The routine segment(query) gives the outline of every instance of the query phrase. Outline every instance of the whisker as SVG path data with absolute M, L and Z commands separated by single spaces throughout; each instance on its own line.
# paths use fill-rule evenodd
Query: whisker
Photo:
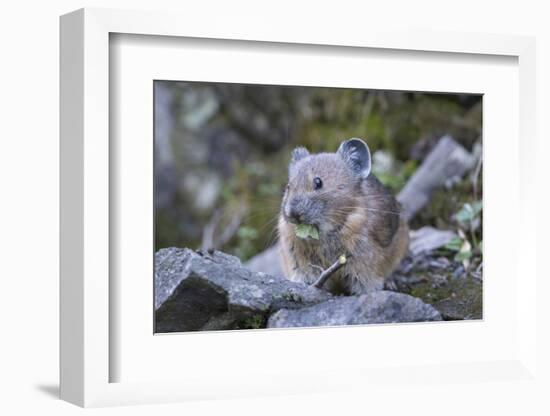
M 280 236 L 278 227 L 274 227 L 270 233 L 266 242 L 264 245 L 264 250 L 270 247 L 274 244 L 275 240 L 279 240 L 279 238 Z
M 330 210 L 333 212 L 342 214 L 346 214 L 350 213 L 359 208 L 363 210 L 377 212 L 389 213 L 399 215 L 402 213 L 400 211 L 396 211 L 386 210 L 368 207 L 360 206 L 353 206 L 351 207 L 341 207 L 334 209 Z

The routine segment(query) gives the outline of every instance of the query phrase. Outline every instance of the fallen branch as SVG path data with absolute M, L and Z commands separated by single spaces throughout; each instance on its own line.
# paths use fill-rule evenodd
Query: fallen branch
M 345 256 L 347 255 L 341 255 L 336 262 L 331 265 L 330 267 L 323 271 L 319 277 L 311 286 L 321 289 L 325 282 L 337 271 L 346 264 L 347 260 L 351 255 Z
M 244 205 L 240 207 L 234 215 L 219 237 L 216 242 L 216 246 L 221 248 L 225 246 L 233 237 L 238 231 L 242 221 L 245 211 Z
M 450 180 L 463 177 L 467 171 L 471 170 L 474 166 L 476 161 L 472 155 L 462 146 L 455 141 L 449 136 L 443 136 L 435 147 L 428 155 L 422 164 L 409 180 L 405 186 L 397 196 L 397 200 L 401 203 L 403 215 L 408 221 L 422 208 L 430 201 L 433 191 L 442 186 Z
M 221 220 L 222 214 L 222 209 L 216 209 L 213 214 L 211 219 L 205 226 L 203 230 L 202 240 L 201 245 L 202 250 L 206 251 L 211 248 L 215 248 L 214 237 L 215 232 Z
M 210 220 L 203 229 L 203 234 L 201 246 L 202 251 L 205 251 L 215 249 L 223 249 L 224 245 L 228 243 L 238 231 L 244 215 L 245 209 L 242 204 L 233 215 L 230 221 L 221 232 L 218 230 L 222 221 L 223 212 L 220 208 L 215 210 Z

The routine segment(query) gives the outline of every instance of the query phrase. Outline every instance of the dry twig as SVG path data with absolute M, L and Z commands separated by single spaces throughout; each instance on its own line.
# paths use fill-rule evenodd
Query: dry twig
M 332 275 L 347 263 L 347 259 L 351 257 L 351 255 L 347 255 L 347 256 L 343 254 L 328 268 L 322 272 L 318 279 L 312 284 L 312 286 L 320 289 L 328 279 Z

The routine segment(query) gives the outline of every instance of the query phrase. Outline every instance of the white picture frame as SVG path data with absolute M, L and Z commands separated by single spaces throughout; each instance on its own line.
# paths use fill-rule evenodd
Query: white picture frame
M 287 368 L 277 374 L 268 372 L 269 380 L 247 380 L 244 376 L 230 384 L 195 375 L 175 381 L 112 382 L 111 365 L 120 358 L 111 348 L 111 312 L 117 308 L 110 293 L 114 291 L 109 279 L 114 259 L 110 258 L 110 228 L 114 219 L 110 215 L 110 173 L 113 169 L 109 148 L 110 127 L 109 123 L 110 75 L 109 68 L 110 34 L 121 34 L 279 43 L 283 49 L 286 44 L 327 45 L 338 48 L 365 48 L 432 52 L 440 54 L 460 54 L 506 56 L 516 58 L 519 71 L 518 140 L 522 141 L 518 154 L 519 184 L 517 209 L 519 213 L 536 212 L 530 175 L 534 175 L 535 43 L 533 38 L 504 35 L 382 31 L 372 28 L 327 35 L 321 28 L 304 33 L 275 25 L 254 26 L 234 28 L 231 24 L 208 26 L 176 14 L 94 9 L 83 9 L 61 17 L 61 350 L 61 398 L 81 406 L 98 406 L 162 402 L 222 397 L 247 397 L 256 395 L 310 393 L 379 385 L 398 378 L 403 382 L 426 384 L 451 380 L 476 383 L 486 380 L 536 380 L 536 276 L 534 250 L 529 250 L 535 240 L 536 219 L 534 215 L 521 215 L 517 230 L 517 262 L 509 273 L 524 272 L 518 284 L 515 316 L 519 323 L 514 338 L 518 345 L 494 362 L 483 359 L 466 362 L 416 363 L 414 369 L 365 366 L 322 369 L 322 374 L 298 369 L 290 375 Z M 314 338 L 335 336 L 334 328 L 314 331 Z M 252 333 L 240 334 L 250 339 Z M 458 326 L 448 331 L 460 331 Z

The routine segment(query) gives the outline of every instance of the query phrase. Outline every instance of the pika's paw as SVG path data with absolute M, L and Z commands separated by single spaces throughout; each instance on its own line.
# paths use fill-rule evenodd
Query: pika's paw
M 393 276 L 391 276 L 387 278 L 384 283 L 384 288 L 385 290 L 396 291 L 398 290 L 398 284 L 397 279 Z

